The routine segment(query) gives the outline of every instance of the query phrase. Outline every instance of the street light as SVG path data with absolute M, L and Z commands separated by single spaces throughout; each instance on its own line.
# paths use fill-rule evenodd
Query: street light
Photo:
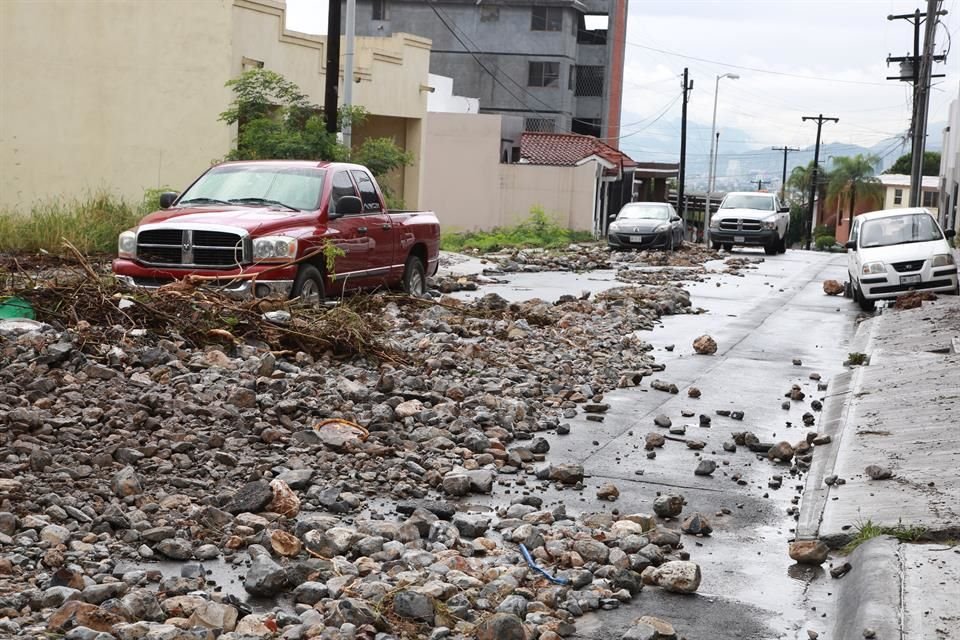
M 711 213 L 710 209 L 711 205 L 711 195 L 715 185 L 715 171 L 714 166 L 715 160 L 714 156 L 715 152 L 716 124 L 717 101 L 719 85 L 719 80 L 723 78 L 739 79 L 739 75 L 734 73 L 728 73 L 716 76 L 715 93 L 713 112 L 713 119 L 710 140 L 711 141 L 708 174 L 708 180 L 704 221 L 704 237 L 706 246 L 710 247 L 710 232 L 709 228 Z

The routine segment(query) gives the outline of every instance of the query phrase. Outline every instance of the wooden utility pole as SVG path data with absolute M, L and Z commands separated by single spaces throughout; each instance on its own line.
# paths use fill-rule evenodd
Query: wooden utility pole
M 787 156 L 790 151 L 799 151 L 801 149 L 785 146 L 783 147 L 772 147 L 772 150 L 777 151 L 783 151 L 783 167 L 782 174 L 781 197 L 781 202 L 785 202 L 785 190 L 787 178 Z
M 338 117 L 340 62 L 341 8 L 341 0 L 329 0 L 327 37 L 325 47 L 326 58 L 325 73 L 324 114 L 327 133 L 336 133 L 338 129 Z
M 677 208 L 679 209 L 681 217 L 686 221 L 685 183 L 686 153 L 687 115 L 687 108 L 689 97 L 689 93 L 693 88 L 693 81 L 688 79 L 688 68 L 684 67 L 682 87 L 683 93 L 682 109 L 680 155 L 678 181 L 678 191 Z
M 810 250 L 811 234 L 812 226 L 814 218 L 814 202 L 817 192 L 819 152 L 821 140 L 821 131 L 823 123 L 828 121 L 837 122 L 840 120 L 835 117 L 824 117 L 821 113 L 817 116 L 803 116 L 802 121 L 812 120 L 817 122 L 817 131 L 814 160 L 811 171 L 810 199 L 808 209 L 807 219 L 803 230 L 804 248 Z

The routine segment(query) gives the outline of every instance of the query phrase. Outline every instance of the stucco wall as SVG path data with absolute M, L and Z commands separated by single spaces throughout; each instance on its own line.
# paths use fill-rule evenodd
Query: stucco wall
M 0 22 L 0 206 L 17 209 L 53 196 L 78 196 L 89 190 L 110 189 L 138 202 L 145 188 L 163 185 L 182 186 L 229 148 L 230 131 L 215 120 L 229 101 L 229 91 L 222 86 L 230 70 L 230 25 L 232 0 L 209 0 L 190 4 L 190 20 L 183 20 L 184 5 L 160 0 L 79 2 L 67 0 L 2 0 Z
M 183 188 L 213 161 L 223 158 L 232 146 L 236 130 L 217 120 L 233 98 L 224 83 L 260 62 L 294 82 L 317 104 L 323 103 L 325 37 L 298 33 L 285 29 L 285 3 L 272 0 L 213 0 L 174 2 L 167 0 L 1 0 L 0 9 L 0 207 L 23 210 L 36 200 L 83 196 L 87 191 L 106 190 L 138 203 L 145 189 L 161 187 Z M 426 112 L 430 41 L 397 33 L 391 38 L 357 38 L 353 101 L 373 114 L 398 118 L 399 141 L 419 157 L 422 129 L 419 124 Z M 402 171 L 398 185 L 409 206 L 416 206 L 421 172 L 417 166 Z
M 587 231 L 592 229 L 593 202 L 595 178 L 595 165 L 591 163 L 580 167 L 562 167 L 514 164 L 501 164 L 501 212 L 503 224 L 512 225 L 528 217 L 532 208 L 539 205 L 556 222 L 571 229 Z
M 500 226 L 513 225 L 529 217 L 531 208 L 539 206 L 560 225 L 580 230 L 590 230 L 592 226 L 592 209 L 595 169 L 592 164 L 581 167 L 558 167 L 499 163 L 499 154 L 501 131 L 501 117 L 496 115 L 475 115 L 440 113 L 430 113 L 427 118 L 423 169 L 425 173 L 421 194 L 421 206 L 435 211 L 445 231 L 487 230 Z

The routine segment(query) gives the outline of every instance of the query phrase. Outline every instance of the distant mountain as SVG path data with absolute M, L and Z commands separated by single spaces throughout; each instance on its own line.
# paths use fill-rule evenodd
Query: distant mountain
M 749 132 L 733 129 L 724 129 L 721 133 L 717 163 L 717 190 L 755 187 L 760 179 L 765 188 L 779 188 L 783 166 L 783 152 L 749 143 Z M 677 162 L 679 158 L 678 121 L 664 123 L 659 127 L 629 135 L 631 131 L 628 125 L 624 127 L 625 136 L 621 141 L 621 148 L 637 161 Z M 899 156 L 910 151 L 909 141 L 898 138 L 888 138 L 869 147 L 838 142 L 821 144 L 820 165 L 829 169 L 833 157 L 873 154 L 882 158 L 878 172 L 882 172 L 894 163 Z M 705 189 L 708 173 L 709 129 L 691 124 L 688 128 L 686 183 L 688 190 Z M 788 154 L 787 175 L 794 167 L 808 164 L 813 160 L 814 145 Z M 942 144 L 941 132 L 947 123 L 939 122 L 928 125 L 927 151 L 940 151 Z

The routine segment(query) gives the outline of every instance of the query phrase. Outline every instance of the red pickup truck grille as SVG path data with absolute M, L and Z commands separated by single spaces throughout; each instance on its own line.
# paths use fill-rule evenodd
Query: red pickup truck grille
M 138 232 L 137 257 L 140 262 L 150 265 L 217 268 L 234 266 L 246 262 L 246 258 L 249 254 L 249 242 L 247 238 L 235 233 L 207 230 L 173 229 L 145 229 Z

